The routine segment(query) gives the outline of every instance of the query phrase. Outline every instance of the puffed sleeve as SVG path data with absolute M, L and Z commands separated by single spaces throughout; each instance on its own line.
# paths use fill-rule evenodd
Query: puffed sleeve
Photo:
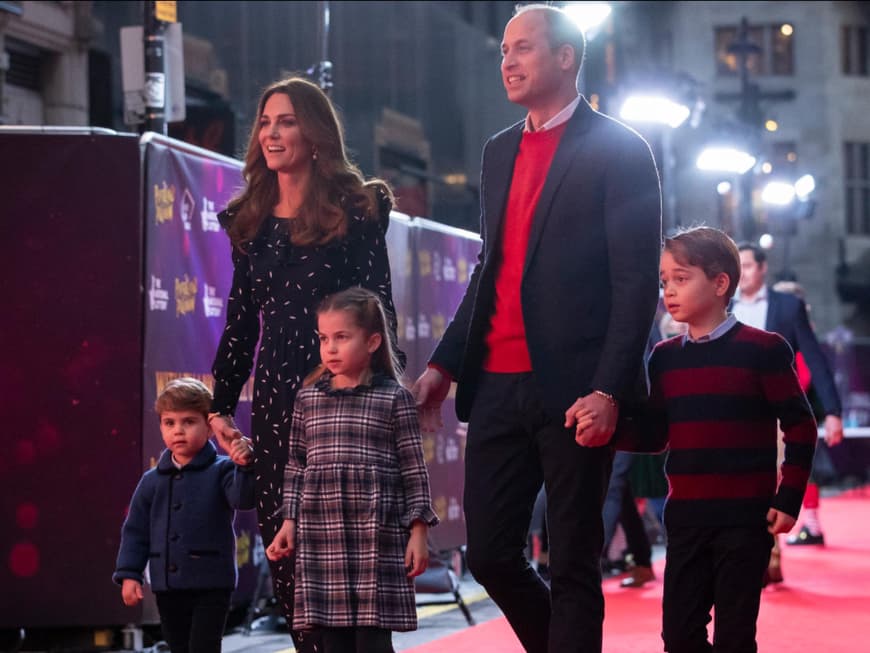
M 349 254 L 353 269 L 354 283 L 374 292 L 379 296 L 387 314 L 389 332 L 393 347 L 403 367 L 406 363 L 406 355 L 398 349 L 397 324 L 396 311 L 393 303 L 390 264 L 386 241 L 386 234 L 389 224 L 389 215 L 392 205 L 388 197 L 379 192 L 378 199 L 380 213 L 377 219 L 367 219 L 363 217 L 352 217 Z
M 232 250 L 233 275 L 232 284 L 227 303 L 226 325 L 220 341 L 212 367 L 214 379 L 214 400 L 212 404 L 212 412 L 229 415 L 234 413 L 242 389 L 249 377 L 253 367 L 255 349 L 259 336 L 260 327 L 258 310 L 253 300 L 248 255 L 235 246 Z M 218 216 L 225 228 L 229 219 L 225 211 Z
M 394 400 L 393 413 L 394 429 L 397 455 L 404 492 L 404 508 L 401 518 L 401 524 L 407 528 L 417 519 L 431 526 L 437 525 L 439 520 L 432 507 L 428 472 L 424 460 L 421 434 L 414 400 L 410 392 L 402 387 L 398 387 Z

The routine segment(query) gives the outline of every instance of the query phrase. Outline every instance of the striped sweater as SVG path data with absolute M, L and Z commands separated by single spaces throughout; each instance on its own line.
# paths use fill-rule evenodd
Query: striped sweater
M 770 506 L 797 518 L 811 467 L 817 435 L 815 420 L 794 369 L 792 350 L 781 336 L 738 323 L 719 338 L 698 344 L 679 336 L 657 344 L 649 361 L 651 394 L 642 429 L 655 440 L 654 449 L 670 448 L 665 469 L 670 486 L 664 518 L 668 527 L 763 525 Z M 780 482 L 777 487 L 777 419 L 784 433 L 785 453 Z

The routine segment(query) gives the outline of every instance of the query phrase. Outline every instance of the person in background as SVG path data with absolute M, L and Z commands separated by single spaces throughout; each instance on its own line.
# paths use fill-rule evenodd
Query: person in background
M 414 397 L 399 383 L 401 369 L 392 350 L 385 313 L 377 296 L 363 288 L 351 288 L 324 299 L 317 311 L 321 364 L 306 380 L 306 386 L 297 395 L 291 427 L 288 462 L 284 474 L 283 525 L 265 551 L 271 560 L 279 560 L 297 550 L 294 630 L 318 630 L 324 653 L 392 653 L 391 632 L 413 630 L 417 625 L 413 578 L 425 570 L 428 562 L 427 531 L 439 521 L 431 506 L 430 491 Z
M 294 399 L 303 379 L 320 364 L 315 318 L 316 307 L 325 296 L 358 285 L 378 294 L 386 310 L 390 338 L 396 342 L 390 271 L 385 238 L 393 198 L 389 187 L 380 180 L 365 181 L 359 169 L 348 160 L 339 119 L 328 97 L 314 83 L 296 76 L 270 84 L 260 97 L 245 159 L 245 186 L 218 217 L 232 244 L 233 280 L 228 300 L 226 323 L 213 363 L 214 397 L 209 423 L 225 450 L 241 435 L 232 419 L 241 393 L 256 363 L 252 405 L 251 436 L 254 442 L 258 524 L 264 542 L 271 542 L 280 527 L 283 479 Z M 293 556 L 270 562 L 274 595 L 288 624 L 293 623 Z M 300 653 L 313 651 L 317 641 L 290 632 Z
M 602 507 L 613 457 L 612 437 L 621 403 L 644 396 L 643 357 L 657 302 L 657 268 L 661 243 L 661 195 L 656 167 L 648 144 L 633 130 L 593 110 L 576 88 L 585 48 L 583 33 L 561 8 L 539 4 L 520 7 L 506 26 L 501 45 L 501 78 L 509 100 L 529 110 L 525 119 L 491 138 L 484 147 L 481 177 L 481 249 L 479 260 L 459 307 L 414 389 L 424 428 L 435 428 L 452 380 L 457 380 L 456 409 L 459 420 L 470 422 L 466 443 L 464 501 L 469 569 L 497 603 L 526 651 L 600 652 L 604 611 L 600 564 L 603 542 Z M 524 556 L 532 509 L 542 481 L 547 493 L 550 588 Z M 597 406 L 599 419 L 588 426 L 586 447 L 573 441 L 574 405 L 582 397 Z
M 165 447 L 155 467 L 145 473 L 134 492 L 122 530 L 122 537 L 113 580 L 122 586 L 122 598 L 126 606 L 136 606 L 143 598 L 144 568 L 149 565 L 151 587 L 155 594 L 163 633 L 173 653 L 201 652 L 219 653 L 232 593 L 237 581 L 234 522 L 235 511 L 254 508 L 254 472 L 250 465 L 240 467 L 227 457 L 218 455 L 215 446 L 208 440 L 211 434 L 207 420 L 213 396 L 204 384 L 194 378 L 182 377 L 168 383 L 158 395 L 155 406 Z M 231 445 L 234 458 L 246 464 L 253 459 L 247 438 L 238 438 Z
M 767 279 L 768 270 L 766 252 L 757 245 L 745 242 L 738 244 L 741 263 L 741 274 L 739 286 L 732 308 L 734 315 L 745 324 L 778 333 L 788 341 L 796 355 L 800 355 L 813 380 L 813 389 L 823 409 L 825 441 L 828 446 L 835 446 L 843 440 L 840 398 L 829 366 L 810 323 L 806 306 L 802 298 L 794 294 L 780 292 L 768 286 Z M 806 491 L 802 528 L 787 540 L 791 544 L 825 544 L 818 518 L 819 493 L 817 484 L 811 483 Z M 781 551 L 777 537 L 771 557 L 767 578 L 772 583 L 783 582 Z

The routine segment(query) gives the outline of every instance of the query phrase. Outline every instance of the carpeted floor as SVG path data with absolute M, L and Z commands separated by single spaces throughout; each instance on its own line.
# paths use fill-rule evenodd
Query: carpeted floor
M 827 547 L 803 546 L 784 546 L 783 559 L 784 583 L 764 589 L 758 625 L 758 643 L 760 653 L 863 653 L 870 650 L 864 625 L 870 613 L 870 487 L 832 498 L 823 499 L 820 514 L 827 542 Z M 657 580 L 640 590 L 623 590 L 615 579 L 605 581 L 606 613 L 604 628 L 604 653 L 651 653 L 663 650 L 660 638 L 660 608 L 664 560 L 655 565 Z M 505 620 L 498 618 L 413 649 L 412 653 L 521 653 L 522 649 Z

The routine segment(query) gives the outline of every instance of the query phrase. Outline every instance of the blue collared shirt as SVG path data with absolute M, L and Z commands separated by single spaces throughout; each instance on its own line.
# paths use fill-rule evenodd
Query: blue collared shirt
M 688 342 L 696 343 L 702 343 L 714 341 L 722 336 L 738 323 L 737 319 L 733 314 L 729 314 L 727 318 L 722 323 L 716 327 L 709 333 L 696 339 L 690 337 L 688 333 L 683 336 L 683 346 Z

